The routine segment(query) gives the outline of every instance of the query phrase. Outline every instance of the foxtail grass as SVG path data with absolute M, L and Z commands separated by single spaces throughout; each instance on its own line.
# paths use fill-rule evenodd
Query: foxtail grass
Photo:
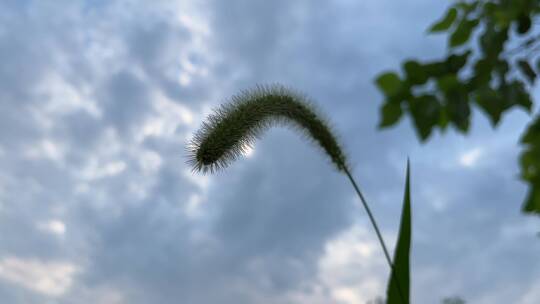
M 404 297 L 386 245 L 372 212 L 351 172 L 346 155 L 326 120 L 318 112 L 311 101 L 304 95 L 282 86 L 275 85 L 271 86 L 258 86 L 254 89 L 244 91 L 232 97 L 229 102 L 219 107 L 203 122 L 202 126 L 194 135 L 188 147 L 189 162 L 194 172 L 211 173 L 225 168 L 251 148 L 255 140 L 261 137 L 264 132 L 271 127 L 280 125 L 291 126 L 317 145 L 331 161 L 335 168 L 347 176 L 358 196 L 370 220 L 391 271 L 392 281 L 396 283 L 397 290 L 403 304 L 408 303 Z

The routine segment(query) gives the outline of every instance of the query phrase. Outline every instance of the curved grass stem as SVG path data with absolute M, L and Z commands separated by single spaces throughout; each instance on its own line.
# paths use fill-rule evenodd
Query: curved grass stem
M 385 256 L 387 262 L 391 270 L 391 274 L 395 280 L 398 291 L 401 301 L 405 304 L 407 303 L 404 298 L 397 276 L 395 275 L 394 266 L 389 254 L 389 252 L 386 245 L 379 228 L 368 204 L 358 186 L 356 182 L 347 168 L 345 168 L 344 171 L 354 188 L 365 210 L 376 233 L 379 242 L 381 246 Z
M 231 162 L 243 154 L 246 148 L 267 129 L 276 124 L 286 124 L 291 125 L 303 133 L 320 147 L 328 156 L 337 170 L 345 173 L 355 189 L 365 209 L 374 228 L 391 270 L 391 277 L 395 280 L 400 298 L 403 304 L 407 304 L 394 270 L 393 264 L 382 236 L 370 209 L 348 168 L 346 156 L 325 120 L 321 118 L 304 96 L 296 93 L 284 87 L 277 86 L 260 86 L 250 91 L 246 91 L 232 98 L 232 102 L 221 107 L 214 114 L 209 116 L 201 129 L 196 132 L 188 150 L 190 154 L 189 162 L 193 167 L 193 171 L 212 172 L 225 167 Z

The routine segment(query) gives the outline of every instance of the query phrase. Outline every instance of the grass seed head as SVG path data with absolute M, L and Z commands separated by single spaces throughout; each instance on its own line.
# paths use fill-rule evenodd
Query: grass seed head
M 286 125 L 298 130 L 315 143 L 324 151 L 339 171 L 347 169 L 346 157 L 327 123 L 320 116 L 306 97 L 280 85 L 258 86 L 254 89 L 245 91 L 231 98 L 230 102 L 221 106 L 210 115 L 195 134 L 189 146 L 189 161 L 194 171 L 199 171 L 204 173 L 216 171 L 225 167 L 242 155 L 252 146 L 255 140 L 261 136 L 264 131 L 273 126 L 280 125 Z

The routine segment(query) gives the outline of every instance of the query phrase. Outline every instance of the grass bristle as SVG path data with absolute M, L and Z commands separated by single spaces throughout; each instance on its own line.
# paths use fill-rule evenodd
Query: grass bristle
M 255 140 L 259 138 L 266 129 L 278 125 L 286 125 L 291 126 L 300 131 L 322 148 L 339 171 L 344 171 L 347 167 L 346 157 L 325 120 L 320 117 L 306 97 L 280 85 L 258 86 L 254 89 L 244 91 L 232 97 L 230 101 L 216 109 L 214 113 L 208 116 L 202 126 L 195 134 L 189 146 L 189 162 L 195 172 L 212 173 L 228 166 L 231 162 L 244 155 L 247 149 L 253 146 Z

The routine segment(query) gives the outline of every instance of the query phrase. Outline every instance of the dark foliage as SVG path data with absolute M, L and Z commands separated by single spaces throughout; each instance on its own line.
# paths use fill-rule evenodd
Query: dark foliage
M 459 1 L 450 7 L 444 16 L 429 28 L 430 33 L 446 33 L 448 37 L 448 55 L 440 60 L 424 62 L 409 59 L 402 64 L 403 73 L 387 72 L 377 76 L 376 83 L 385 96 L 385 101 L 381 108 L 380 128 L 385 128 L 396 124 L 404 114 L 410 115 L 420 141 L 427 141 L 435 128 L 443 132 L 450 126 L 462 133 L 468 133 L 471 119 L 471 107 L 478 107 L 487 115 L 494 128 L 498 125 L 504 113 L 514 108 L 520 108 L 531 114 L 533 102 L 530 93 L 540 71 L 540 58 L 537 54 L 540 49 L 540 37 L 534 27 L 540 14 L 540 0 L 477 0 L 473 1 Z M 520 159 L 522 179 L 529 184 L 529 192 L 523 207 L 524 212 L 540 214 L 540 114 L 532 119 L 521 140 L 523 151 Z

